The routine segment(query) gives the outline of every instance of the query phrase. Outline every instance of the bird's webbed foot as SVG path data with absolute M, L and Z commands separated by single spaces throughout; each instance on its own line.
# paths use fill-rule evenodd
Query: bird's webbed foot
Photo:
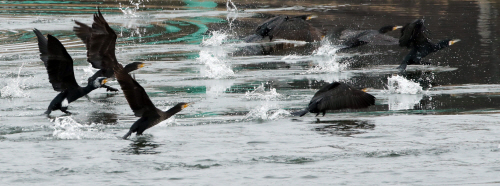
M 111 87 L 107 85 L 103 85 L 101 86 L 107 89 L 106 91 L 113 92 L 118 92 L 119 90 L 115 88 Z
M 315 117 L 317 117 L 320 113 L 321 112 L 318 112 Z
M 322 116 L 324 117 L 326 113 L 326 111 L 323 111 Z

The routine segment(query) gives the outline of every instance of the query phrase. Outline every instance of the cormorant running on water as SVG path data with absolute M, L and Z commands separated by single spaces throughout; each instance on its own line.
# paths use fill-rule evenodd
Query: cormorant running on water
M 353 48 L 367 44 L 374 45 L 395 45 L 399 42 L 397 39 L 384 34 L 386 33 L 403 27 L 401 26 L 388 25 L 380 28 L 379 30 L 362 30 L 340 29 L 336 31 L 333 35 L 334 38 L 337 38 L 342 41 L 342 45 L 346 45 L 343 49 Z
M 147 129 L 154 126 L 159 123 L 169 118 L 175 114 L 179 112 L 190 105 L 190 103 L 179 103 L 165 112 L 155 107 L 143 87 L 125 71 L 121 65 L 116 65 L 114 69 L 116 79 L 117 79 L 128 102 L 130 107 L 133 111 L 136 117 L 141 117 L 131 127 L 128 133 L 122 137 L 125 139 L 129 137 L 133 132 L 137 132 L 136 135 L 140 135 Z
M 134 123 L 127 134 L 122 138 L 127 139 L 133 132 L 137 132 L 137 135 L 141 135 L 145 130 L 169 118 L 189 105 L 189 103 L 179 103 L 167 111 L 165 112 L 155 107 L 143 87 L 134 79 L 130 76 L 129 71 L 120 64 L 117 60 L 114 51 L 116 39 L 117 37 L 115 32 L 111 29 L 98 9 L 98 14 L 94 14 L 94 22 L 92 26 L 92 33 L 90 42 L 85 40 L 89 37 L 81 37 L 84 42 L 91 45 L 88 53 L 89 61 L 98 61 L 106 69 L 111 69 L 113 72 L 128 102 L 136 117 L 142 117 Z M 103 40 L 107 43 L 99 44 L 96 50 L 92 46 L 94 36 L 98 36 L 99 40 Z M 95 52 L 99 52 L 99 54 L 94 54 Z M 106 48 L 105 52 L 101 51 Z
M 450 46 L 461 40 L 459 39 L 446 39 L 441 41 L 436 44 L 431 43 L 429 36 L 429 31 L 424 25 L 424 20 L 419 19 L 405 25 L 401 31 L 401 35 L 399 41 L 399 45 L 402 47 L 406 47 L 411 49 L 409 53 L 405 57 L 398 69 L 405 70 L 407 65 L 414 64 L 422 64 L 421 61 L 422 59 L 431 53 L 436 52 L 442 49 Z
M 107 29 L 109 26 L 104 19 L 99 9 L 98 8 L 98 13 L 94 14 L 94 21 L 91 27 L 83 23 L 76 21 L 77 26 L 74 26 L 73 30 L 77 36 L 83 41 L 87 49 L 87 61 L 92 64 L 93 67 L 99 69 L 94 75 L 89 78 L 89 82 L 99 77 L 105 77 L 110 78 L 114 76 L 113 67 L 108 65 L 113 64 L 111 60 L 116 60 L 115 53 L 115 45 L 117 36 L 111 28 Z M 141 62 L 135 62 L 125 65 L 125 72 L 130 72 L 136 70 L 145 66 L 145 64 Z M 118 89 L 105 85 L 102 86 L 108 89 L 106 91 L 118 91 Z
M 303 116 L 309 112 L 313 113 L 317 113 L 316 116 L 318 116 L 321 112 L 324 116 L 327 110 L 334 110 L 350 108 L 353 109 L 365 108 L 371 105 L 375 105 L 375 97 L 361 90 L 356 89 L 344 83 L 337 82 L 333 82 L 333 83 L 326 85 L 317 92 L 315 94 L 311 100 L 307 108 L 303 110 L 291 114 L 297 116 Z
M 309 42 L 319 41 L 324 37 L 320 30 L 314 27 L 305 20 L 313 19 L 313 16 L 304 15 L 291 17 L 286 15 L 282 15 L 271 18 L 267 20 L 263 23 L 258 26 L 255 30 L 255 34 L 246 37 L 244 42 L 258 42 L 262 40 L 268 38 L 270 42 L 274 39 L 282 39 L 302 41 Z
M 38 43 L 40 52 L 40 57 L 46 68 L 49 76 L 49 80 L 54 90 L 60 92 L 51 102 L 45 114 L 49 115 L 54 110 L 60 110 L 68 114 L 72 114 L 67 110 L 69 103 L 74 101 L 83 96 L 86 96 L 89 92 L 102 86 L 107 81 L 105 77 L 99 77 L 94 80 L 89 80 L 86 87 L 80 87 L 75 79 L 73 67 L 73 60 L 59 40 L 48 34 L 48 39 L 43 36 L 39 30 L 33 29 L 38 39 Z

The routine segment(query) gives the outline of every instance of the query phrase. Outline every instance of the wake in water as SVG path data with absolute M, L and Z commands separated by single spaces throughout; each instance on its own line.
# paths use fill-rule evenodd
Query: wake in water
M 275 88 L 270 88 L 269 92 L 265 90 L 264 84 L 261 84 L 261 85 L 252 91 L 250 92 L 246 92 L 245 94 L 245 98 L 249 100 L 265 100 L 267 101 L 272 100 L 276 100 L 281 98 L 284 96 L 281 94 L 277 93 Z
M 314 74 L 318 73 L 335 72 L 339 72 L 347 68 L 348 64 L 344 63 L 342 64 L 337 61 L 340 57 L 336 54 L 339 49 L 342 49 L 339 47 L 334 45 L 328 41 L 327 40 L 323 40 L 320 47 L 313 52 L 312 57 L 316 58 L 315 60 L 319 64 L 315 67 L 310 69 L 303 74 Z
M 284 118 L 287 116 L 292 115 L 287 111 L 282 109 L 278 109 L 274 108 L 267 103 L 266 103 L 260 107 L 251 110 L 245 117 L 246 120 L 252 120 L 256 119 L 263 120 L 274 120 L 282 118 Z
M 96 124 L 86 125 L 81 125 L 70 116 L 65 116 L 61 117 L 54 118 L 54 128 L 53 137 L 56 139 L 76 140 L 83 139 L 111 139 L 116 137 L 108 133 L 100 132 Z
M 24 92 L 23 89 L 24 91 L 27 87 L 25 81 L 26 83 L 27 78 L 21 80 L 20 75 L 22 69 L 24 65 L 25 64 L 22 64 L 18 72 L 17 78 L 12 80 L 7 80 L 7 85 L 4 86 L 0 91 L 0 96 L 3 98 L 22 98 L 29 97 L 29 94 Z
M 387 88 L 388 89 L 383 92 L 389 93 L 402 94 L 418 94 L 423 92 L 423 90 L 422 86 L 418 83 L 414 82 L 403 77 L 398 75 L 393 75 L 392 77 L 388 77 L 388 81 Z
M 209 78 L 214 79 L 221 79 L 229 77 L 234 76 L 233 70 L 226 64 L 226 60 L 228 57 L 227 52 L 220 49 L 223 47 L 220 47 L 225 39 L 229 36 L 227 34 L 217 31 L 211 32 L 211 37 L 207 39 L 203 39 L 201 45 L 205 47 L 199 52 L 199 56 L 197 60 L 205 64 L 204 68 L 201 71 L 202 75 Z

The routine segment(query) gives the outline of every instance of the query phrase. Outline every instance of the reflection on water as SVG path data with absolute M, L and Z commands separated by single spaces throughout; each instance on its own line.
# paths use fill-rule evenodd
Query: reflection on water
M 322 135 L 332 135 L 336 136 L 349 137 L 353 135 L 360 134 L 368 132 L 368 130 L 372 130 L 375 128 L 375 124 L 369 121 L 363 120 L 322 120 L 318 119 L 312 124 L 327 124 L 315 127 L 314 130 L 315 131 Z
M 120 152 L 133 155 L 150 154 L 158 154 L 162 152 L 155 150 L 157 148 L 161 145 L 153 141 L 153 136 L 147 134 L 135 137 L 135 139 L 131 140 L 132 142 L 129 146 L 128 148 L 123 148 L 125 149 L 120 150 Z

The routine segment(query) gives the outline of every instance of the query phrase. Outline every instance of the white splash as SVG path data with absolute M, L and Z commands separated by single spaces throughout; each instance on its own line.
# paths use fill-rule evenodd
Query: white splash
M 290 115 L 290 112 L 287 111 L 282 109 L 272 109 L 267 103 L 258 108 L 256 108 L 250 111 L 245 117 L 246 120 L 258 119 L 265 120 L 274 120 L 278 119 L 283 118 Z
M 229 36 L 230 35 L 221 31 L 213 31 L 210 33 L 210 37 L 206 38 L 203 38 L 203 40 L 201 44 L 203 46 L 221 46 L 224 40 L 226 40 Z
M 421 93 L 423 92 L 423 88 L 421 87 L 419 83 L 414 82 L 410 80 L 408 80 L 401 76 L 397 75 L 393 75 L 392 77 L 388 77 L 387 91 L 386 89 L 385 92 L 387 93 L 406 94 L 416 94 Z
M 413 109 L 415 105 L 418 105 L 422 99 L 423 98 L 423 94 L 395 94 L 397 95 L 392 95 L 388 97 L 388 102 L 389 110 L 404 110 Z
M 0 96 L 3 98 L 20 98 L 29 97 L 29 94 L 24 92 L 23 90 L 27 88 L 25 81 L 29 79 L 25 79 L 21 80 L 20 77 L 20 75 L 22 68 L 24 64 L 19 68 L 18 74 L 17 77 L 18 78 L 8 81 L 7 85 L 3 87 L 0 91 Z
M 231 0 L 227 0 L 226 5 L 227 10 L 228 14 L 226 15 L 226 19 L 228 22 L 229 28 L 229 32 L 233 33 L 233 23 L 238 17 L 238 10 L 236 6 Z
M 133 0 L 129 0 L 129 2 L 133 7 L 131 8 L 127 6 L 122 6 L 122 5 L 120 2 L 119 5 L 120 7 L 119 8 L 125 16 L 126 17 L 138 17 L 136 13 L 140 8 L 141 3 L 145 2 L 143 1 L 145 0 L 139 0 L 136 2 Z M 145 5 L 143 4 L 142 6 L 144 7 Z
M 234 73 L 230 67 L 226 64 L 226 60 L 228 57 L 227 52 L 219 47 L 215 46 L 221 46 L 223 42 L 228 36 L 228 34 L 219 31 L 211 32 L 211 37 L 207 38 L 204 38 L 201 44 L 202 46 L 206 46 L 200 51 L 199 56 L 197 60 L 205 64 L 204 68 L 200 69 L 203 76 L 214 79 L 221 79 L 229 77 L 234 75 Z
M 54 128 L 53 137 L 56 139 L 74 140 L 85 139 L 110 139 L 115 138 L 115 136 L 101 132 L 96 128 L 96 124 L 86 125 L 82 125 L 69 116 L 64 116 L 62 117 L 58 117 L 54 119 Z
M 179 125 L 178 124 L 175 118 L 175 115 L 173 116 L 168 119 L 161 122 L 157 124 L 157 126 L 162 127 L 166 127 L 175 125 Z M 167 108 L 166 110 L 168 110 Z
M 245 94 L 245 98 L 249 100 L 266 100 L 266 101 L 279 99 L 280 98 L 284 95 L 277 93 L 275 88 L 270 88 L 269 92 L 265 90 L 264 84 L 261 84 L 261 85 L 252 91 L 250 92 L 246 92 Z
M 303 74 L 307 74 L 323 73 L 328 72 L 339 72 L 347 68 L 348 64 L 344 63 L 344 64 L 339 63 L 338 60 L 340 57 L 336 54 L 337 52 L 340 48 L 336 46 L 331 44 L 329 41 L 323 40 L 320 47 L 313 52 L 312 56 L 314 57 L 318 64 L 317 66 L 310 69 Z

